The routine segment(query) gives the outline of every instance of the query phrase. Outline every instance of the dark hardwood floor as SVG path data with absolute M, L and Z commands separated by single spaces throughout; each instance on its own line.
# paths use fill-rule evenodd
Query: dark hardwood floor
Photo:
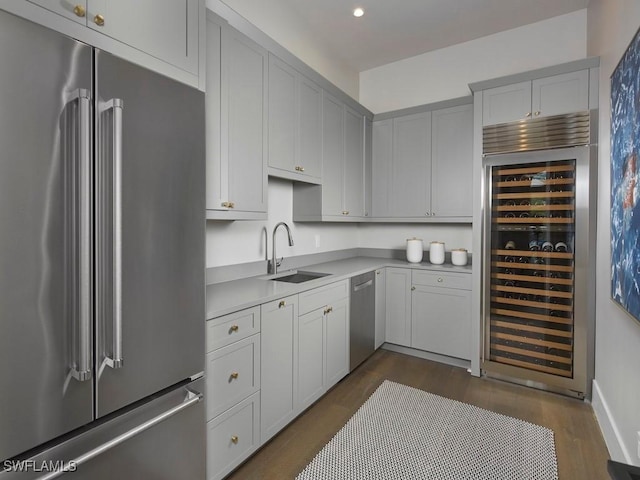
M 347 421 L 385 379 L 411 386 L 439 395 L 547 427 L 554 430 L 560 480 L 582 479 L 604 480 L 609 478 L 606 468 L 608 453 L 598 425 L 590 405 L 579 400 L 486 378 L 472 377 L 463 369 L 379 349 L 373 356 L 344 379 L 228 477 L 229 480 L 276 479 L 292 479 L 310 462 L 317 453 Z

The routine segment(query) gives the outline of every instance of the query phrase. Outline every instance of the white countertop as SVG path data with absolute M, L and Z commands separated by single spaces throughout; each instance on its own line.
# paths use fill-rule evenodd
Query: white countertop
M 351 258 L 306 266 L 297 270 L 330 274 L 324 277 L 297 284 L 269 280 L 267 274 L 253 277 L 215 284 L 207 285 L 206 290 L 206 316 L 207 320 L 240 310 L 265 303 L 345 279 L 383 267 L 399 267 L 455 273 L 471 273 L 471 265 L 461 267 L 449 264 L 435 265 L 426 261 L 419 264 L 413 264 L 406 261 L 385 258 L 367 257 L 353 257 Z M 278 276 L 286 272 L 281 270 Z

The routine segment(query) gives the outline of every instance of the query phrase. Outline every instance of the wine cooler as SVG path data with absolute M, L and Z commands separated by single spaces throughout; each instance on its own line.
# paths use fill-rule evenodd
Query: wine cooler
M 595 263 L 595 182 L 591 181 L 590 159 L 595 157 L 591 147 L 584 146 L 557 150 L 486 156 L 484 160 L 484 186 L 485 192 L 483 242 L 483 313 L 484 337 L 482 369 L 485 374 L 579 397 L 588 396 L 593 375 L 593 342 Z

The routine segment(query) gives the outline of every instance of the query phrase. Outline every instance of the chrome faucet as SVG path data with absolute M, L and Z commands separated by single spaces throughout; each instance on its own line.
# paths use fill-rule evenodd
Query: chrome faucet
M 272 257 L 271 261 L 268 261 L 268 273 L 273 274 L 277 274 L 277 269 L 281 264 L 284 257 L 282 257 L 279 261 L 276 256 L 276 246 L 275 237 L 277 229 L 281 226 L 285 226 L 288 236 L 288 240 L 289 246 L 293 246 L 294 244 L 291 232 L 289 226 L 284 222 L 280 222 L 274 226 L 272 237 Z

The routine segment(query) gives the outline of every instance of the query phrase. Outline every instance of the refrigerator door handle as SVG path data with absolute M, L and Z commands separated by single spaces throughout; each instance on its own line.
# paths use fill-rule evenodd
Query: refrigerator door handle
M 105 363 L 113 369 L 117 369 L 123 367 L 122 338 L 122 159 L 122 132 L 123 99 L 114 98 L 104 104 L 103 111 L 112 110 L 113 131 L 112 136 L 112 147 L 113 209 L 113 271 L 112 283 L 113 287 L 113 336 L 112 356 L 105 358 Z
M 77 356 L 71 369 L 71 374 L 77 381 L 86 381 L 92 379 L 91 362 L 91 311 L 92 307 L 91 303 L 92 273 L 91 244 L 92 212 L 91 208 L 92 186 L 91 157 L 91 94 L 89 90 L 83 89 L 77 89 L 69 100 L 78 102 L 77 118 L 78 140 L 78 185 L 79 199 L 78 208 L 79 228 L 78 273 L 78 339 Z
M 65 473 L 76 470 L 79 465 L 85 463 L 111 449 L 123 443 L 133 437 L 149 429 L 188 408 L 200 402 L 203 398 L 204 394 L 187 389 L 187 394 L 183 402 L 141 424 L 134 428 L 87 452 L 70 461 L 65 463 L 63 467 L 49 474 L 39 478 L 39 480 L 51 480 L 57 478 Z

